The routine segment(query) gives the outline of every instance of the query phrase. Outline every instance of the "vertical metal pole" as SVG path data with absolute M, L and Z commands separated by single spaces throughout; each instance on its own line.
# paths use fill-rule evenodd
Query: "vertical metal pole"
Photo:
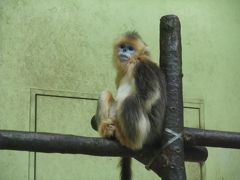
M 168 15 L 162 17 L 160 21 L 160 64 L 162 69 L 166 76 L 167 88 L 167 104 L 165 124 L 165 130 L 163 136 L 163 145 L 165 145 L 162 156 L 165 159 L 162 165 L 162 180 L 185 180 L 186 176 L 184 162 L 184 148 L 182 135 L 183 131 L 183 108 L 182 85 L 182 66 L 181 37 L 180 33 L 181 29 L 180 22 L 177 16 L 172 15 Z

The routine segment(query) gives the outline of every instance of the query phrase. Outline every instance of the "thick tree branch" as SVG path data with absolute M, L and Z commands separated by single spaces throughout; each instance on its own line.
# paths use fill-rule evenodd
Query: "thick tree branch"
M 216 147 L 223 148 L 227 148 L 240 149 L 240 132 L 219 131 L 215 130 L 209 130 L 194 128 L 185 127 L 183 130 L 183 134 L 184 144 L 186 147 L 201 146 Z M 97 130 L 96 124 L 95 122 L 94 115 L 91 121 L 92 128 L 95 130 Z
M 217 131 L 215 130 L 208 130 L 193 128 L 184 128 L 184 144 L 187 146 L 205 146 L 214 147 L 231 148 L 240 149 L 240 133 L 238 132 Z
M 163 170 L 162 179 L 165 180 L 186 180 L 186 175 L 184 161 L 184 147 L 182 135 L 183 131 L 183 104 L 182 81 L 182 57 L 181 34 L 181 27 L 180 22 L 177 16 L 173 15 L 168 15 L 162 17 L 160 21 L 160 65 L 166 77 L 167 89 L 167 105 L 165 119 L 165 128 L 171 130 L 167 132 L 175 132 L 173 133 L 164 133 L 162 139 L 162 144 L 168 144 L 171 140 L 173 138 L 173 134 L 181 134 L 181 138 L 176 139 L 176 140 L 168 145 L 163 151 L 162 156 L 165 156 L 166 158 L 165 164 L 162 165 L 162 172 Z
M 39 133 L 32 132 L 16 131 L 0 130 L 0 150 L 9 150 L 28 151 L 32 152 L 55 153 L 82 154 L 97 156 L 113 156 L 117 157 L 121 156 L 126 157 L 133 157 L 145 165 L 149 163 L 149 159 L 150 159 L 154 156 L 153 149 L 146 149 L 137 151 L 133 151 L 129 149 L 122 146 L 116 141 L 102 138 L 92 137 L 85 137 L 72 135 L 68 135 L 48 133 Z M 206 148 L 202 148 L 194 147 L 195 148 L 186 149 L 186 154 L 185 159 L 191 161 L 205 161 L 207 158 L 207 152 Z M 160 176 L 161 170 L 159 165 L 164 159 L 159 156 L 151 167 L 152 170 Z
M 122 156 L 127 157 L 148 156 L 146 157 L 152 156 L 154 150 L 145 148 L 144 150 L 133 151 L 121 145 L 114 140 L 96 137 L 87 137 L 71 135 L 63 134 L 57 134 L 49 133 L 18 131 L 0 130 L 0 150 L 8 150 L 29 151 L 33 152 L 56 153 L 81 154 L 91 155 L 96 156 L 116 156 L 114 157 Z M 191 153 L 198 155 L 197 162 L 206 160 L 206 153 L 201 156 L 201 151 L 206 152 L 205 149 L 198 148 L 197 152 Z M 193 155 L 186 156 L 186 160 L 194 161 L 194 158 L 189 158 Z
M 129 156 L 131 157 L 136 156 L 140 156 L 144 153 L 140 151 L 132 151 L 122 146 L 118 143 L 112 140 L 102 138 L 94 137 L 87 137 L 71 135 L 56 134 L 50 133 L 45 133 L 37 132 L 39 133 L 31 132 L 18 131 L 14 131 L 0 130 L 0 149 L 16 150 L 23 151 L 41 152 L 48 153 L 59 153 L 80 154 L 84 154 L 96 156 Z
M 68 135 L 47 133 L 41 133 L 18 131 L 12 131 L 0 130 L 0 150 L 8 150 L 29 151 L 33 152 L 56 153 L 81 154 L 91 155 L 98 156 L 116 156 L 133 157 L 144 164 L 148 164 L 150 159 L 154 155 L 152 150 L 148 149 L 137 151 L 133 151 L 129 149 L 122 146 L 118 143 L 113 140 L 103 139 L 105 138 L 89 137 L 85 137 L 72 135 Z M 240 149 L 240 133 L 234 132 L 216 131 L 206 130 L 191 128 L 184 128 L 185 159 L 186 161 L 201 162 L 206 160 L 208 155 L 206 147 L 193 147 L 196 146 L 208 146 L 212 147 L 235 148 Z M 159 175 L 161 173 L 159 165 L 163 160 L 160 156 L 150 168 Z

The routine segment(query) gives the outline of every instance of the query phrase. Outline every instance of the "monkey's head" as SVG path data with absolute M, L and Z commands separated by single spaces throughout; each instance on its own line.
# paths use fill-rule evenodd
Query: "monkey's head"
M 139 61 L 148 60 L 150 60 L 150 55 L 146 45 L 137 32 L 133 31 L 135 32 L 127 32 L 121 36 L 117 39 L 114 45 L 113 60 L 114 65 L 119 72 L 125 73 L 129 67 L 130 66 L 135 64 Z

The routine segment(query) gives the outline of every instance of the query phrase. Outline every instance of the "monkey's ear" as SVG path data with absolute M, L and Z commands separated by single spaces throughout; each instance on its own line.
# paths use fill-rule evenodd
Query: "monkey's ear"
M 141 50 L 140 55 L 138 58 L 140 60 L 150 60 L 151 62 L 150 52 L 148 48 L 149 47 L 145 47 Z
M 148 56 L 150 56 L 150 51 L 148 46 L 147 45 L 144 49 L 144 54 Z

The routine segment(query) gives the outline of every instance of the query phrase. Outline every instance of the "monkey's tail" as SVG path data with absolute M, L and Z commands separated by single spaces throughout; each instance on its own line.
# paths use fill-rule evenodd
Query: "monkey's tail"
M 131 180 L 132 176 L 131 165 L 131 158 L 127 157 L 122 157 L 120 161 L 121 171 L 121 180 Z

